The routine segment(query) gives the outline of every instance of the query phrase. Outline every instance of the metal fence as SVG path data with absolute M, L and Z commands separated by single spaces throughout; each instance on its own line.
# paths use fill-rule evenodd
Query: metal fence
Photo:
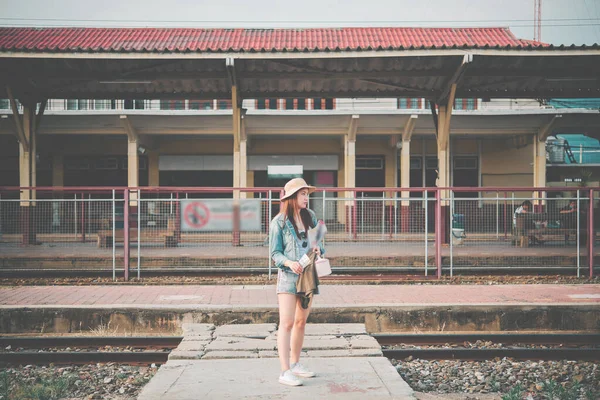
M 530 273 L 568 271 L 578 276 L 593 275 L 595 234 L 593 189 L 549 188 L 413 188 L 409 189 L 371 188 L 350 189 L 328 188 L 311 194 L 310 207 L 327 224 L 326 255 L 337 272 L 395 270 L 417 275 L 449 276 L 462 271 L 483 272 L 516 270 Z M 85 270 L 112 271 L 113 276 L 141 276 L 144 271 L 198 269 L 223 272 L 250 269 L 272 272 L 273 266 L 269 256 L 269 223 L 279 211 L 280 188 L 233 189 L 229 188 L 35 188 L 0 188 L 0 267 L 2 271 L 25 270 Z

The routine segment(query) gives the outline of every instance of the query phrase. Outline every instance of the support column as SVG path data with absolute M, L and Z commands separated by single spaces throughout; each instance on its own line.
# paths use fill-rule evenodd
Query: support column
M 35 187 L 35 175 L 36 171 L 35 164 L 35 134 L 32 124 L 32 111 L 30 106 L 24 106 L 23 111 L 22 129 L 23 139 L 19 146 L 20 184 L 21 187 Z M 21 215 L 20 215 L 22 238 L 22 245 L 30 245 L 37 243 L 34 219 L 34 209 L 35 203 L 30 200 L 35 200 L 35 192 L 30 189 L 25 190 L 21 190 L 20 199 L 20 209 Z M 15 120 L 19 119 L 18 114 Z
M 402 135 L 400 158 L 400 184 L 401 188 L 410 188 L 410 145 L 415 126 L 419 115 L 411 115 L 405 124 Z M 402 191 L 400 196 L 404 199 L 401 203 L 401 232 L 410 232 L 410 201 L 407 200 L 410 198 L 410 192 L 406 191 Z
M 160 186 L 159 172 L 159 155 L 158 151 L 148 151 L 148 174 L 149 172 L 148 180 L 148 184 L 152 187 L 156 187 Z
M 533 158 L 534 178 L 533 187 L 546 187 L 546 139 L 552 132 L 556 124 L 563 115 L 555 115 L 541 127 L 540 127 L 536 135 L 534 135 L 533 146 Z M 534 200 L 534 210 L 537 212 L 543 212 L 545 200 Z M 535 191 L 532 196 L 541 198 L 545 197 L 545 192 Z
M 241 161 L 242 163 L 241 144 L 241 101 L 238 95 L 238 89 L 233 79 L 232 90 L 232 102 L 233 114 L 232 118 L 233 138 L 233 188 L 240 188 L 242 184 L 242 174 Z M 232 246 L 240 246 L 240 204 L 239 200 L 241 196 L 239 190 L 233 190 L 233 219 Z M 243 157 L 245 161 L 246 147 L 244 142 Z M 244 176 L 247 170 L 244 168 Z
M 52 187 L 64 187 L 64 158 L 63 154 L 53 154 L 52 159 Z
M 356 168 L 355 162 L 356 156 L 356 134 L 358 127 L 359 115 L 352 115 L 350 122 L 348 132 L 345 136 L 344 145 L 344 188 L 355 188 Z M 346 217 L 346 232 L 350 234 L 355 238 L 357 233 L 356 220 L 356 200 L 348 200 L 345 205 Z M 356 195 L 354 191 L 349 191 L 344 194 L 347 199 L 355 199 Z
M 452 84 L 447 104 L 439 107 L 437 119 L 437 140 L 438 168 L 437 187 L 449 187 L 450 185 L 450 129 L 450 124 L 456 88 L 456 84 Z M 441 235 L 442 243 L 448 243 L 450 237 L 449 233 L 450 223 L 450 209 L 449 200 L 450 194 L 448 190 L 441 190 L 440 195 L 440 199 L 446 199 L 441 201 L 441 220 L 436 222 L 437 226 L 441 229 Z
M 127 151 L 128 159 L 128 181 L 127 185 L 130 188 L 139 186 L 139 156 L 138 152 L 139 140 L 139 135 L 129 119 L 127 115 L 121 115 L 120 118 L 122 124 L 128 137 L 128 147 Z M 138 198 L 137 190 L 130 190 L 130 200 L 129 205 L 133 208 L 132 212 L 137 212 Z
M 401 188 L 410 188 L 410 140 L 403 140 L 400 157 L 400 184 Z M 401 232 L 410 232 L 410 202 L 406 200 L 401 201 Z M 410 192 L 406 191 L 401 191 L 401 198 L 406 199 L 410 198 Z
M 139 164 L 138 145 L 137 141 L 130 142 L 128 144 L 128 187 L 139 187 Z M 134 212 L 138 205 L 137 199 L 138 200 L 137 190 L 130 190 L 130 206 L 134 208 Z

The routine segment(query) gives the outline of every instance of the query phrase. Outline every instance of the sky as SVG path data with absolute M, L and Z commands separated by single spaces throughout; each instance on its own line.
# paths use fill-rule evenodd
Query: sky
M 534 0 L 304 0 L 300 1 L 280 0 L 103 0 L 0 0 L 0 26 L 156 27 L 230 28 L 234 27 L 247 28 L 387 26 L 450 27 L 509 27 L 518 38 L 534 39 Z M 587 44 L 600 43 L 600 0 L 542 0 L 542 42 L 554 44 Z

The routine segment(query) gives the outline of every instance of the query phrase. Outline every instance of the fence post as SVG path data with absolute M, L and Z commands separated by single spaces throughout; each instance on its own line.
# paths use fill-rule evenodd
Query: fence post
M 137 279 L 139 280 L 141 276 L 140 268 L 141 260 L 140 261 L 141 255 L 140 256 L 141 248 L 141 212 L 142 208 L 141 197 L 141 190 L 138 189 L 137 198 L 138 202 L 137 211 Z
M 588 228 L 588 244 L 589 276 L 591 280 L 593 278 L 594 256 L 594 243 L 595 239 L 594 220 L 594 190 L 590 189 L 589 195 Z
M 129 219 L 129 189 L 125 189 L 124 192 L 124 246 L 124 278 L 127 282 L 129 278 L 130 252 L 130 242 Z
M 441 280 L 442 272 L 442 257 L 441 252 L 442 230 L 442 217 L 441 196 L 441 192 L 439 188 L 436 189 L 435 220 L 435 251 L 437 274 L 437 278 Z
M 352 224 L 353 240 L 357 240 L 357 204 L 356 196 L 357 192 L 355 190 L 353 193 L 354 200 L 352 208 Z
M 428 217 L 428 193 L 425 189 L 422 193 L 424 202 L 424 220 L 425 242 L 425 276 L 428 276 L 428 222 L 429 224 Z
M 268 192 L 268 208 L 267 212 L 268 214 L 268 218 L 266 226 L 266 228 L 268 236 L 268 276 L 269 280 L 271 279 L 272 275 L 272 263 L 273 263 L 272 259 L 270 255 L 271 249 L 271 241 L 272 239 L 270 233 L 270 225 L 272 214 L 272 193 L 270 189 Z
M 81 193 L 81 200 L 82 198 L 81 207 L 81 222 L 82 232 L 81 243 L 85 243 L 86 238 L 85 237 L 86 233 L 85 224 L 85 200 L 84 195 L 85 194 Z
M 577 268 L 577 278 L 580 278 L 580 237 L 581 233 L 580 228 L 580 190 L 577 190 L 577 202 L 576 225 L 577 229 L 576 240 L 577 254 L 576 258 Z
M 112 193 L 112 254 L 113 258 L 112 262 L 113 272 L 113 281 L 117 280 L 116 279 L 116 202 L 115 191 L 113 188 Z
M 454 199 L 454 192 L 455 191 L 451 190 L 449 191 L 450 197 L 450 238 L 449 242 L 450 268 L 450 277 L 453 277 L 453 245 L 454 237 L 453 226 L 454 206 L 455 208 Z
M 179 243 L 181 242 L 181 212 L 180 208 L 181 208 L 179 192 L 176 193 L 175 212 L 175 234 L 176 242 Z

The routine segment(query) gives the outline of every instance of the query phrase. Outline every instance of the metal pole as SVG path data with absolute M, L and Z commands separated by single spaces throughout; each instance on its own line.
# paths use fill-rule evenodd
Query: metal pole
M 503 219 L 504 231 L 505 241 L 507 238 L 507 194 L 508 193 L 504 192 L 504 217 Z
M 269 248 L 268 251 L 268 276 L 270 280 L 272 276 L 272 259 L 270 254 L 271 252 L 271 240 L 272 240 L 269 227 L 268 229 L 267 227 Z M 268 192 L 268 218 L 269 224 L 267 224 L 268 227 L 270 223 L 272 218 L 272 193 L 270 189 Z
M 362 198 L 361 205 L 361 233 L 365 234 L 364 233 L 364 192 L 361 192 L 361 200 Z M 356 199 L 356 195 L 355 193 L 355 197 Z
M 385 233 L 385 191 L 382 195 L 382 210 L 381 221 L 382 235 L 382 239 L 384 239 Z
M 85 206 L 84 195 L 85 194 L 81 193 L 81 219 L 82 233 L 81 242 L 84 243 L 85 241 Z
M 589 278 L 591 279 L 593 278 L 594 256 L 594 243 L 595 239 L 594 222 L 594 190 L 590 188 L 589 199 L 588 222 L 588 234 L 589 252 L 588 256 L 589 264 Z
M 427 191 L 422 192 L 423 196 L 425 217 L 425 224 L 424 228 L 425 234 L 425 276 L 428 276 L 428 196 Z
M 353 190 L 353 198 L 354 198 L 352 210 L 352 225 L 353 239 L 357 241 L 357 226 L 356 228 L 357 222 L 357 214 L 356 216 L 357 210 L 356 202 L 357 200 L 357 192 Z
M 77 222 L 78 224 L 78 220 L 77 205 L 78 207 L 77 200 L 77 196 L 78 195 L 74 194 L 74 220 L 75 236 L 75 240 L 78 234 L 78 227 Z
M 127 282 L 129 278 L 129 269 L 130 259 L 129 261 L 130 253 L 129 216 L 129 189 L 125 189 L 124 192 L 124 254 L 124 278 Z
M 117 280 L 116 279 L 116 247 L 115 249 L 116 241 L 116 202 L 115 191 L 113 188 L 112 193 L 112 257 L 113 277 L 113 281 Z
M 435 222 L 435 252 L 437 272 L 437 278 L 441 280 L 442 272 L 442 258 L 441 251 L 442 229 L 442 225 L 441 220 L 442 216 L 441 203 L 441 191 L 438 189 L 436 189 Z
M 454 192 L 455 191 L 451 190 L 449 191 L 450 195 L 450 245 L 449 243 L 450 251 L 450 277 L 454 276 L 453 275 L 453 242 L 454 237 L 453 226 L 454 204 Z
M 138 188 L 138 193 L 137 222 L 137 278 L 139 281 L 140 277 L 140 257 L 141 237 L 141 204 L 142 206 L 141 199 L 141 192 Z
M 323 195 L 322 202 L 322 206 L 323 210 L 322 213 L 323 221 L 325 221 L 326 209 L 326 199 L 325 201 L 326 194 L 325 190 L 323 190 L 322 195 Z
M 394 203 L 394 222 L 393 220 L 394 228 L 394 236 L 398 235 L 397 234 L 398 220 L 398 200 L 397 193 L 398 195 L 397 191 L 394 196 L 395 196 Z
M 497 240 L 499 237 L 499 194 L 500 193 L 496 192 L 496 234 Z
M 580 243 L 580 190 L 577 190 L 577 210 L 576 214 L 577 222 L 577 232 L 576 236 L 577 242 L 576 244 L 577 248 L 577 276 L 579 279 L 580 275 L 580 249 L 579 251 Z

